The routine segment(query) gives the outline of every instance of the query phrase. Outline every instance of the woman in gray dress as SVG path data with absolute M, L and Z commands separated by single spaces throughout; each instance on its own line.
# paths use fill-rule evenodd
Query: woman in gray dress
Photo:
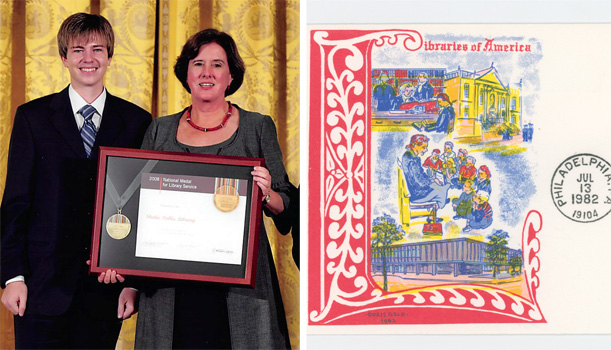
M 274 123 L 271 117 L 243 109 L 226 101 L 226 97 L 234 93 L 242 85 L 245 68 L 234 41 L 228 34 L 212 29 L 208 29 L 195 34 L 186 42 L 174 67 L 175 74 L 185 88 L 191 95 L 192 104 L 179 113 L 155 119 L 147 131 L 142 145 L 142 149 L 265 158 L 266 167 L 253 167 L 252 176 L 264 196 L 263 209 L 267 215 L 275 216 L 288 207 L 290 184 L 283 163 Z M 139 313 L 136 331 L 136 348 L 230 348 L 267 349 L 290 348 L 287 326 L 275 268 L 265 228 L 261 226 L 255 288 L 218 285 L 193 282 L 148 282 L 140 285 Z

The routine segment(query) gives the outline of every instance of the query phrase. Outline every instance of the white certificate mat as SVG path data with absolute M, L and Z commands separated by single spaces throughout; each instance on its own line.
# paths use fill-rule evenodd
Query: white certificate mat
M 221 211 L 214 204 L 213 193 L 200 184 L 212 179 L 203 177 L 178 175 L 150 174 L 144 173 L 141 181 L 159 181 L 159 188 L 153 189 L 143 187 L 140 192 L 140 202 L 138 218 L 138 235 L 136 241 L 136 256 L 138 257 L 239 265 L 242 260 L 243 237 L 245 217 L 246 197 L 241 195 L 236 208 L 228 212 Z

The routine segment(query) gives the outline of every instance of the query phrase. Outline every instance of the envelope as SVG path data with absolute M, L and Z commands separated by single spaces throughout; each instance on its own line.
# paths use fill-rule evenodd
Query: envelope
M 607 24 L 578 24 L 572 25 L 483 25 L 309 26 L 308 31 L 308 204 L 307 333 L 530 334 L 611 334 L 610 266 L 611 226 L 611 113 L 607 104 L 611 96 L 611 26 Z

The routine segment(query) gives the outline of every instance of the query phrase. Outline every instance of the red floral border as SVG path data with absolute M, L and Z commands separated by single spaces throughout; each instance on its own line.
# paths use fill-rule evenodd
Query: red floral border
M 539 269 L 539 242 L 537 235 L 542 226 L 541 214 L 532 210 L 525 218 L 522 243 L 525 276 L 529 298 L 525 298 L 494 287 L 468 284 L 448 284 L 388 293 L 380 289 L 370 277 L 369 255 L 370 157 L 370 121 L 367 117 L 370 109 L 371 50 L 374 45 L 402 45 L 406 50 L 415 51 L 422 47 L 422 37 L 418 31 L 400 29 L 386 30 L 311 30 L 310 35 L 310 67 L 309 182 L 309 262 L 308 325 L 436 324 L 467 323 L 498 323 L 545 322 L 536 300 L 536 291 L 539 285 L 537 273 Z

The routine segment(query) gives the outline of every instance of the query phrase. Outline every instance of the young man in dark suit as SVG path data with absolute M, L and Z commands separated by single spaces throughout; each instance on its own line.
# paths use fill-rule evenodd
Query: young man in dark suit
M 138 148 L 151 119 L 151 114 L 131 103 L 111 95 L 104 87 L 103 78 L 113 56 L 114 36 L 110 23 L 102 16 L 79 13 L 66 18 L 58 33 L 58 44 L 61 60 L 70 73 L 71 84 L 63 91 L 28 102 L 17 109 L 10 143 L 6 185 L 1 207 L 0 227 L 1 231 L 1 285 L 4 289 L 2 302 L 14 315 L 16 348 L 114 348 L 120 331 L 122 312 L 117 312 L 121 284 L 99 284 L 97 276 L 89 276 L 86 262 L 89 258 L 92 230 L 98 146 Z

